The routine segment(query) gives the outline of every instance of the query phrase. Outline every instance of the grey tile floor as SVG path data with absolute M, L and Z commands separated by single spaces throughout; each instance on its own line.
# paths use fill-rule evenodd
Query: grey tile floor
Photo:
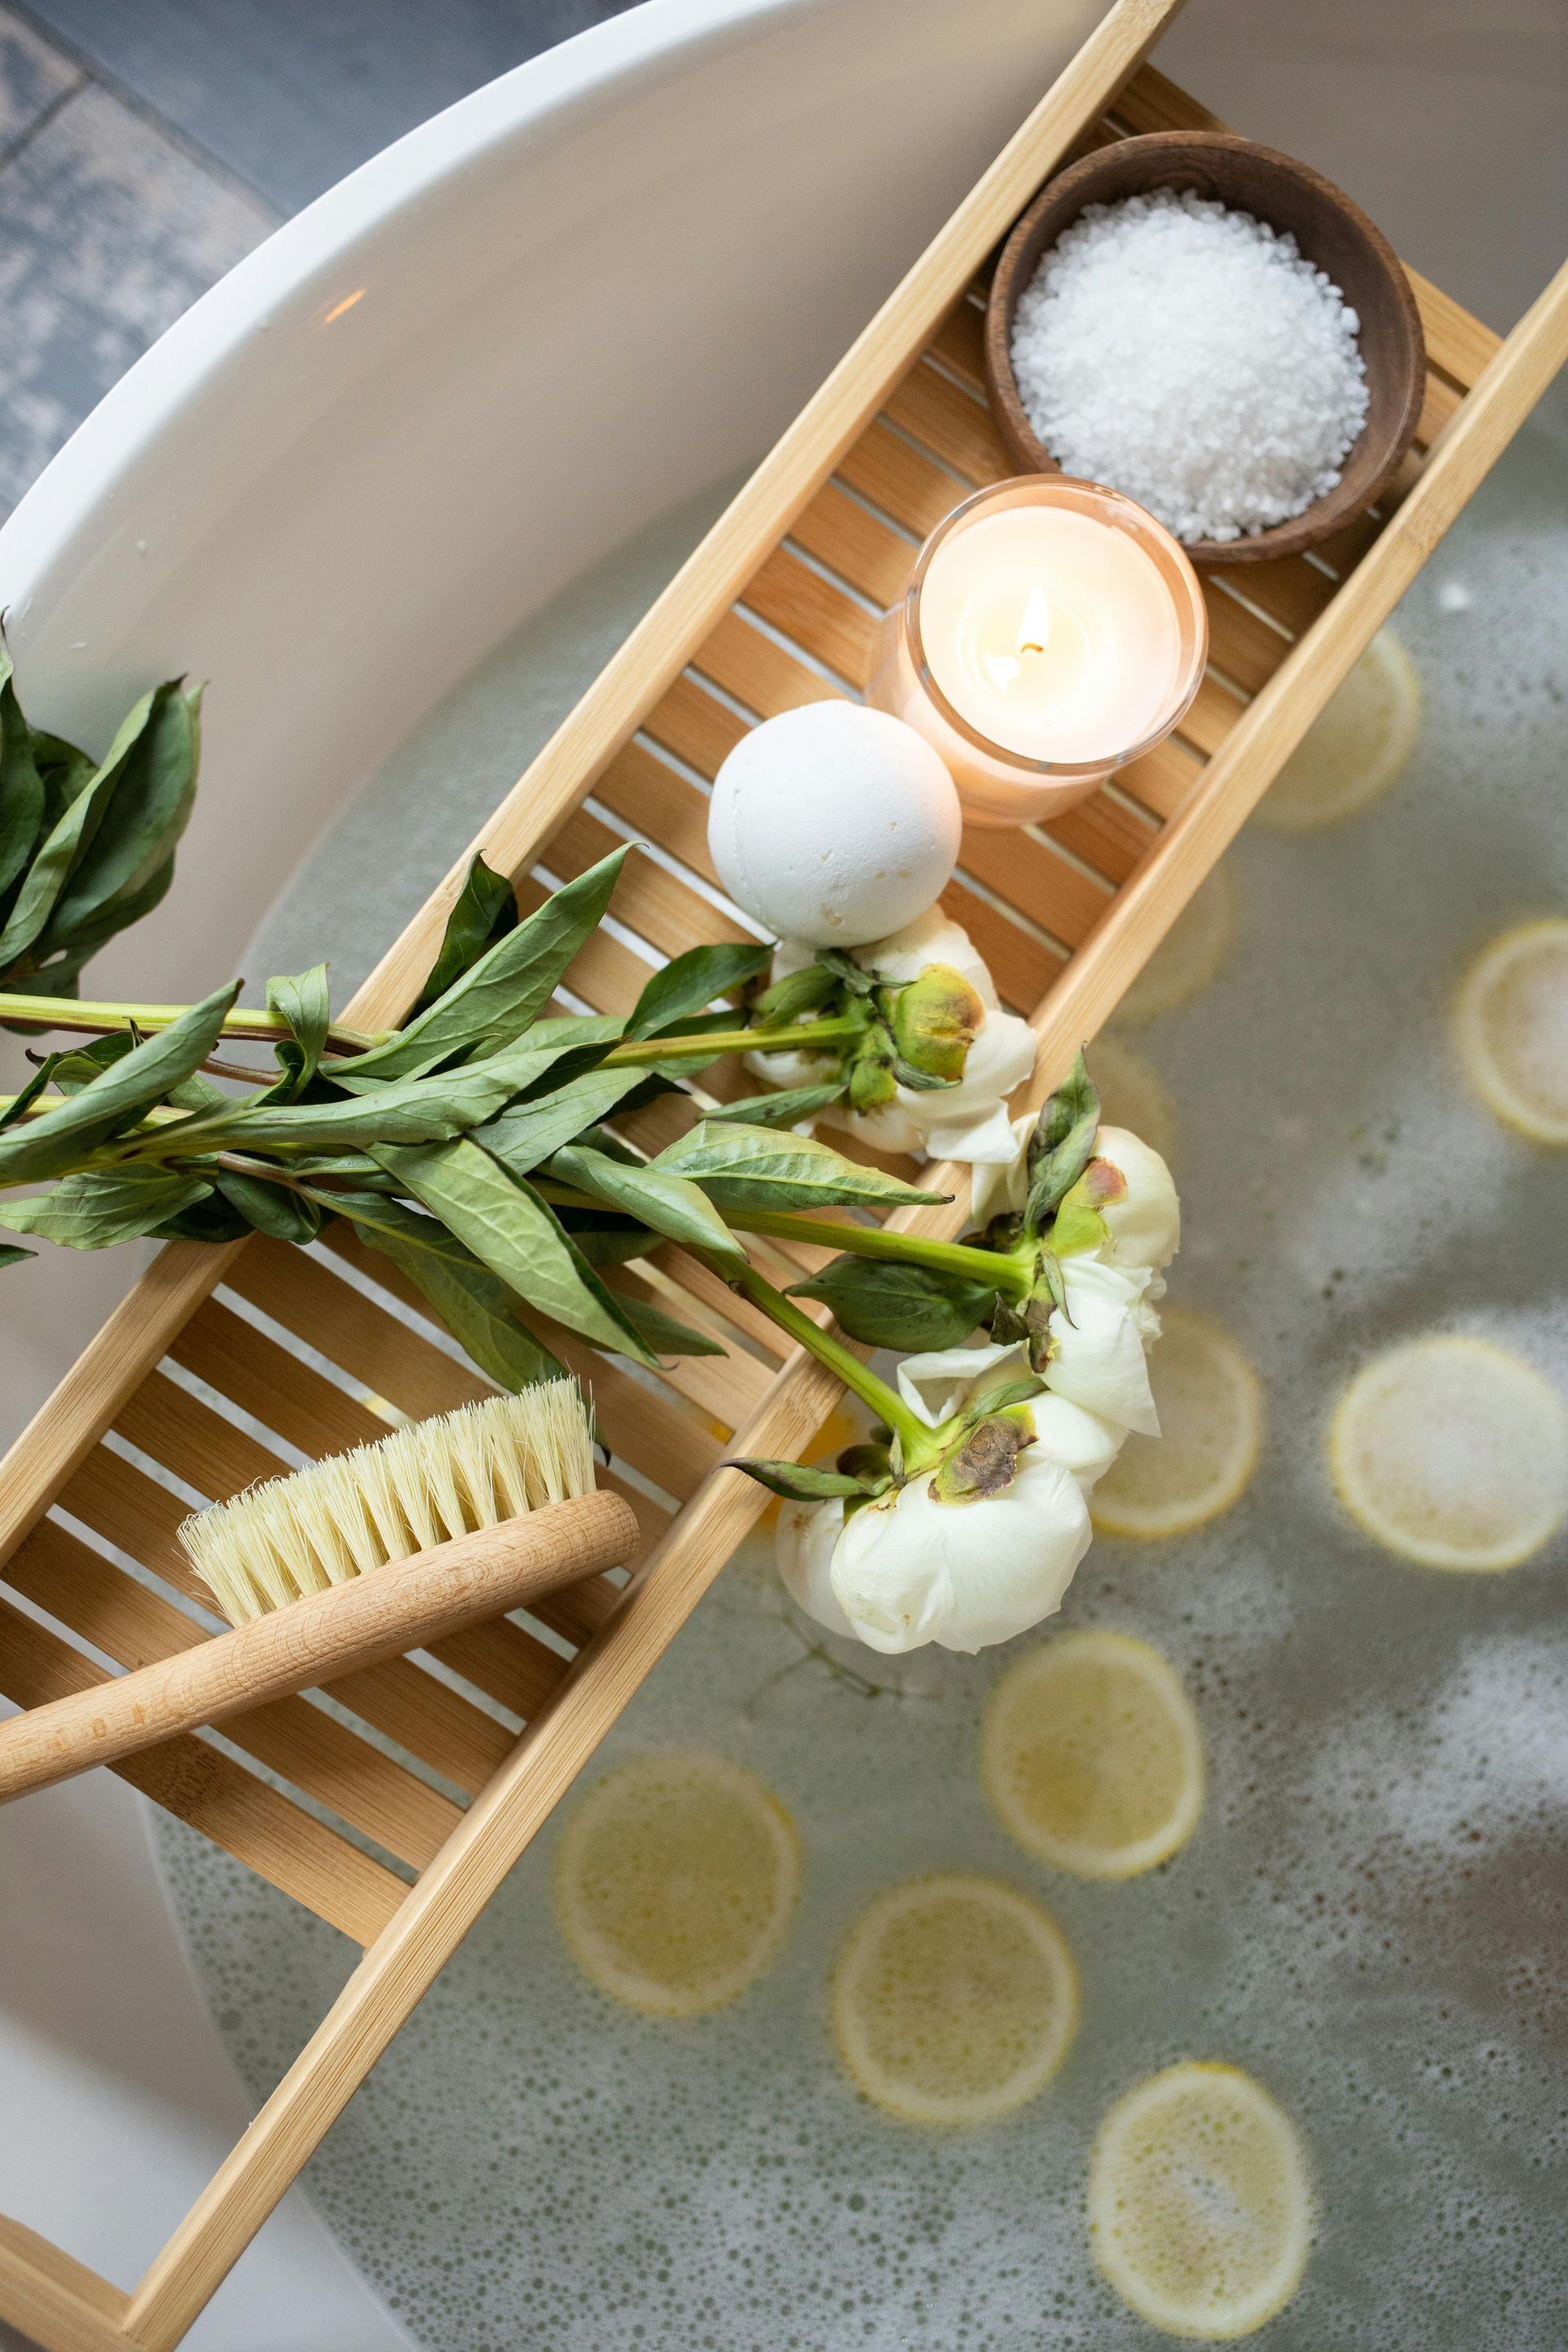
M 435 111 L 540 50 L 619 11 L 627 0 L 44 0 L 19 7 L 0 0 L 0 521 L 101 394 L 186 306 L 283 219 L 367 157 Z

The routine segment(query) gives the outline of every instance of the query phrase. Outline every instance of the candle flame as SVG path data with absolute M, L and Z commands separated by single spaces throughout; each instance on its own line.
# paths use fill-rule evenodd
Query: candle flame
M 1043 653 L 1050 635 L 1051 616 L 1049 601 L 1043 587 L 1037 586 L 1032 590 L 1026 602 L 1019 630 L 1017 650 L 1020 655 Z

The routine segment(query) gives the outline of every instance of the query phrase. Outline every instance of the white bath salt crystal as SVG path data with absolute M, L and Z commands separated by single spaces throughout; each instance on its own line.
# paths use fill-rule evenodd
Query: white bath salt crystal
M 1356 314 L 1325 274 L 1303 258 L 1292 236 L 1216 202 L 1166 189 L 1088 208 L 1045 256 L 1017 305 L 1010 354 L 1020 397 L 1037 436 L 1067 474 L 1103 482 L 1142 504 L 1182 541 L 1237 539 L 1289 520 L 1333 488 L 1366 418 L 1368 395 Z

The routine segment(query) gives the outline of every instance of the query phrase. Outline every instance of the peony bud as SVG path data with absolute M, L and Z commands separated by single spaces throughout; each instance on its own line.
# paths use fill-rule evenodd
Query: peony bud
M 1180 1202 L 1167 1164 L 1157 1152 L 1127 1129 L 1101 1126 L 1095 1140 L 1095 1157 L 1060 1204 L 1051 1243 L 1060 1255 L 1103 1246 L 1111 1263 L 1121 1266 L 1163 1269 L 1176 1253 L 1180 1241 Z
M 972 983 L 950 965 L 933 963 L 927 965 L 916 980 L 899 989 L 893 1006 L 892 1029 L 897 1050 L 906 1063 L 929 1076 L 954 1083 L 963 1077 L 970 1049 L 988 1011 Z

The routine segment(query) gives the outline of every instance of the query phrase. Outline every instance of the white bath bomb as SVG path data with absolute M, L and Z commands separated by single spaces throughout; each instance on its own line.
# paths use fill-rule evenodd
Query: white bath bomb
M 962 812 L 946 765 L 923 737 L 897 717 L 835 700 L 783 713 L 755 727 L 725 759 L 713 788 L 709 824 L 710 849 L 721 879 L 736 903 L 775 935 L 818 947 L 854 947 L 894 932 L 931 906 L 951 877 L 959 851 Z

